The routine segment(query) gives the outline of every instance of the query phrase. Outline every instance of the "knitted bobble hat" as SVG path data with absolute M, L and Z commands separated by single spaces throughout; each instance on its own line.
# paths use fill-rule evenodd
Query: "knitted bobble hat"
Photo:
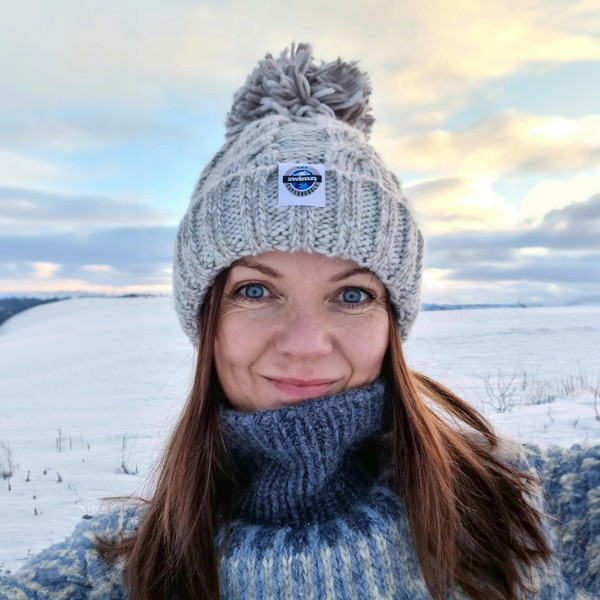
M 314 61 L 310 44 L 291 45 L 291 51 L 284 49 L 277 60 L 267 53 L 234 96 L 232 107 L 226 118 L 226 142 L 205 167 L 191 197 L 190 205 L 179 226 L 174 249 L 173 282 L 175 304 L 181 326 L 196 347 L 199 313 L 207 291 L 219 273 L 239 258 L 274 250 L 315 252 L 351 260 L 373 271 L 387 287 L 391 302 L 396 309 L 402 341 L 406 341 L 418 312 L 422 268 L 423 238 L 396 176 L 386 168 L 380 156 L 368 142 L 374 120 L 369 103 L 371 87 L 368 75 L 357 68 L 357 62 L 334 61 L 318 64 Z

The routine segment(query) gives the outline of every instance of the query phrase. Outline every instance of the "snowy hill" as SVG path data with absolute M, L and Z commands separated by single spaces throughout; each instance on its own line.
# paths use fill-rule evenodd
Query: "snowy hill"
M 17 569 L 28 556 L 69 534 L 84 514 L 95 512 L 98 497 L 138 492 L 171 427 L 191 385 L 196 355 L 180 328 L 170 297 L 130 298 L 82 298 L 41 305 L 14 316 L 0 326 L 0 471 L 11 476 L 0 480 L 0 569 Z M 422 312 L 405 348 L 409 365 L 441 380 L 481 409 L 500 431 L 522 442 L 568 446 L 575 443 L 600 443 L 600 420 L 596 419 L 594 395 L 600 373 L 597 344 L 600 334 L 600 307 L 580 306 Z

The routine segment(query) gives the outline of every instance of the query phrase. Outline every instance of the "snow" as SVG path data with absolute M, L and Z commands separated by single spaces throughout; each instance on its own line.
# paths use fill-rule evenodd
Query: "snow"
M 101 497 L 139 493 L 185 401 L 193 376 L 196 354 L 178 324 L 171 297 L 130 298 L 82 298 L 41 305 L 18 314 L 0 326 L 0 473 L 12 463 L 13 476 L 0 481 L 0 571 L 17 569 L 31 555 L 69 535 L 83 515 L 96 512 Z M 600 306 L 575 306 L 422 312 L 404 349 L 410 366 L 440 380 L 483 412 L 500 432 L 520 441 L 567 447 L 576 443 L 600 443 L 600 421 L 596 418 L 593 389 L 598 389 L 600 365 L 597 341 L 600 337 Z M 497 412 L 483 382 L 486 378 L 494 393 L 505 392 L 509 406 L 505 412 Z M 537 405 L 532 402 L 555 397 L 552 401 Z

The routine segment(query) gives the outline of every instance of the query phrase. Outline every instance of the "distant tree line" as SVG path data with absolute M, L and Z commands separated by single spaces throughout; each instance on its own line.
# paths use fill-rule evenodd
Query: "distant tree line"
M 54 297 L 45 299 L 30 297 L 11 297 L 7 298 L 0 298 L 0 325 L 12 316 L 20 312 L 38 305 L 61 300 L 70 299 L 70 297 Z M 93 297 L 124 298 L 153 297 L 156 295 L 144 293 L 132 293 L 115 296 L 108 296 L 104 294 L 89 294 L 81 295 L 77 292 L 76 297 Z
M 457 310 L 478 309 L 501 308 L 525 308 L 528 306 L 541 306 L 537 304 L 527 305 L 520 302 L 519 303 L 501 304 L 447 304 L 425 303 L 420 304 L 423 311 L 434 311 Z
M 25 297 L 11 297 L 7 298 L 0 298 L 0 324 L 1 324 L 12 316 L 27 309 L 38 305 L 65 299 L 56 297 L 54 298 L 45 299 Z

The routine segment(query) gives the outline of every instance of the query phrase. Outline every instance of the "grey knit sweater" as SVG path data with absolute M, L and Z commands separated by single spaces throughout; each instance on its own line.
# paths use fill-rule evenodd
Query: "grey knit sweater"
M 382 378 L 372 384 L 323 398 L 311 399 L 290 407 L 247 414 L 220 406 L 227 442 L 248 479 L 219 570 L 222 598 L 245 600 L 335 600 L 430 600 L 419 567 L 402 502 L 379 475 L 366 466 L 364 441 L 384 431 L 389 405 L 389 392 Z M 12 577 L 0 580 L 0 599 L 116 599 L 125 597 L 122 584 L 122 562 L 105 565 L 94 548 L 94 533 L 113 534 L 122 529 L 126 534 L 135 530 L 140 518 L 133 508 L 83 521 L 68 539 L 40 553 Z M 576 597 L 561 573 L 560 561 L 556 560 L 549 569 L 539 572 L 542 585 L 537 600 L 560 600 Z M 221 546 L 223 528 L 216 533 L 215 544 Z

